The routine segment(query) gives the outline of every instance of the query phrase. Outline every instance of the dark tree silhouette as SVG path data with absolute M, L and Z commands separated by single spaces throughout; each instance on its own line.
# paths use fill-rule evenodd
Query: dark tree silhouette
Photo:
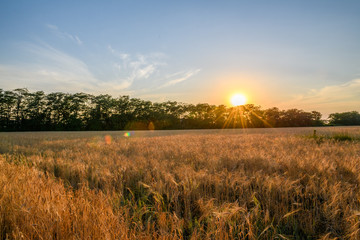
M 194 129 L 217 128 L 242 128 L 251 127 L 255 128 L 270 127 L 290 127 L 319 126 L 324 124 L 321 118 L 321 113 L 316 111 L 308 112 L 298 109 L 280 110 L 276 108 L 263 109 L 259 106 L 252 104 L 235 107 L 227 107 L 223 105 L 216 106 L 205 103 L 193 104 L 188 104 L 171 101 L 157 103 L 127 96 L 121 96 L 114 98 L 109 95 L 99 95 L 95 96 L 84 93 L 73 94 L 58 92 L 46 94 L 42 91 L 30 92 L 24 88 L 8 91 L 0 90 L 0 131 L 27 131 L 50 130 L 116 130 L 133 129 L 137 130 L 152 129 Z M 330 123 L 334 125 L 360 125 L 359 112 L 351 112 L 330 114 Z

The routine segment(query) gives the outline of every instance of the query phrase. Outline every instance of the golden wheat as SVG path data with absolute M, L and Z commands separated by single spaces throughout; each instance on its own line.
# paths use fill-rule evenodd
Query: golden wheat
M 124 132 L 16 133 L 0 133 L 0 239 L 27 239 L 233 239 L 335 239 L 360 239 L 360 141 L 337 141 L 328 137 L 320 141 L 304 136 L 312 134 L 313 129 L 305 128 L 269 129 L 133 132 L 128 138 L 123 136 Z M 360 127 L 345 128 L 318 128 L 316 134 L 329 135 L 336 133 L 347 133 L 356 139 L 360 134 Z

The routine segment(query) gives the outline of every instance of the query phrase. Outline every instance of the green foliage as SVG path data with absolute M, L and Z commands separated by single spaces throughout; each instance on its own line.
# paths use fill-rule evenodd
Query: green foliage
M 317 132 L 315 129 L 312 135 L 305 135 L 306 138 L 314 139 L 318 144 L 322 143 L 326 140 L 332 140 L 337 142 L 350 141 L 360 141 L 360 137 L 352 135 L 347 132 L 339 132 L 323 134 L 317 134 Z
M 337 141 L 353 141 L 358 140 L 357 138 L 352 136 L 347 133 L 336 133 L 338 134 L 334 134 L 329 138 L 334 140 Z
M 350 111 L 352 112 L 334 113 L 330 114 L 329 117 L 329 123 L 332 125 L 360 125 L 360 113 L 356 111 Z

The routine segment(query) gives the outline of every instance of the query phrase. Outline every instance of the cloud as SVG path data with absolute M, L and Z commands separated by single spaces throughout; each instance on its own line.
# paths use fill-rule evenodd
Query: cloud
M 58 27 L 54 25 L 50 24 L 46 24 L 47 27 L 52 30 L 58 30 Z
M 30 89 L 39 89 L 52 91 L 56 89 L 56 91 L 75 92 L 81 89 L 84 91 L 88 91 L 95 90 L 98 80 L 93 76 L 84 62 L 48 45 L 44 44 L 40 45 L 26 43 L 22 45 L 24 51 L 31 53 L 32 62 L 28 62 L 17 66 L 11 65 L 0 65 L 0 78 L 6 82 L 1 83 L 5 88 L 10 89 L 21 87 L 27 87 Z
M 23 43 L 16 45 L 30 58 L 23 58 L 21 63 L 17 63 L 16 65 L 0 64 L 0 82 L 1 88 L 9 90 L 21 87 L 25 87 L 32 91 L 42 90 L 46 92 L 52 92 L 57 91 L 74 93 L 77 92 L 85 92 L 94 94 L 129 95 L 139 97 L 146 96 L 158 99 L 164 98 L 164 94 L 156 91 L 161 88 L 170 87 L 188 79 L 198 73 L 200 69 L 185 71 L 181 71 L 171 74 L 167 74 L 166 64 L 166 55 L 162 53 L 140 54 L 133 54 L 118 52 L 110 46 L 107 47 L 111 54 L 108 64 L 103 68 L 97 69 L 97 64 L 93 69 L 84 61 L 52 46 L 40 40 L 33 43 Z M 55 25 L 49 25 L 48 29 L 58 30 Z
M 88 69 L 86 64 L 82 61 L 63 52 L 45 43 L 41 44 L 42 45 L 36 44 L 26 43 L 22 45 L 22 46 L 25 51 L 32 53 L 35 58 L 40 62 L 42 66 L 59 68 L 60 70 L 64 70 L 68 71 L 71 70 L 71 72 L 75 71 L 83 74 L 88 73 Z
M 166 65 L 163 61 L 165 54 L 159 53 L 154 53 L 146 55 L 144 54 L 130 55 L 132 54 L 120 52 L 116 50 L 109 44 L 108 49 L 115 59 L 113 65 L 117 72 L 117 79 L 112 81 L 122 82 L 124 89 L 131 87 L 135 81 L 142 82 L 149 79 L 154 77 L 156 73 L 158 73 L 160 67 Z
M 295 104 L 303 106 L 306 108 L 310 107 L 323 113 L 328 114 L 335 112 L 339 112 L 356 110 L 359 111 L 360 109 L 360 79 L 354 79 L 354 80 L 338 85 L 334 85 L 326 86 L 320 89 L 314 89 L 310 90 L 307 94 L 300 95 L 296 97 L 287 104 L 290 105 L 295 105 Z
M 108 48 L 113 55 L 116 56 L 125 61 L 126 60 L 129 58 L 129 54 L 124 53 L 120 53 L 114 49 L 113 49 L 111 45 L 109 45 Z
M 87 75 L 79 74 L 75 72 L 66 72 L 50 69 L 45 68 L 41 68 L 35 69 L 31 67 L 21 67 L 5 65 L 0 65 L 0 78 L 5 81 L 1 85 L 6 89 L 12 89 L 21 87 L 25 87 L 31 90 L 58 91 L 71 92 L 84 91 L 90 91 L 94 89 L 94 85 L 91 81 L 92 75 Z
M 78 45 L 82 45 L 83 43 L 77 35 L 73 35 L 66 32 L 62 31 L 55 25 L 50 24 L 46 24 L 46 27 L 52 31 L 53 33 L 54 34 L 60 38 L 67 39 L 69 39 L 74 42 L 78 44 Z
M 69 92 L 78 92 L 82 91 L 96 94 L 101 93 L 118 94 L 120 90 L 127 87 L 127 82 L 115 82 L 107 83 L 95 77 L 89 69 L 86 63 L 55 48 L 46 44 L 31 44 L 27 43 L 22 45 L 23 50 L 30 52 L 33 62 L 29 64 L 29 62 L 18 65 L 0 65 L 0 77 L 2 89 L 12 89 L 22 87 L 26 87 L 30 90 L 58 91 Z M 129 91 L 123 91 L 122 94 L 129 94 Z
M 160 86 L 159 88 L 163 88 L 171 86 L 177 84 L 186 80 L 195 75 L 202 70 L 200 69 L 195 69 L 197 70 L 193 70 L 183 73 L 184 72 L 175 73 L 177 74 L 173 74 L 169 77 L 176 77 L 176 78 L 169 81 Z
M 113 66 L 118 72 L 119 76 L 118 81 L 121 81 L 124 88 L 125 89 L 131 88 L 135 83 L 142 83 L 142 86 L 146 86 L 147 89 L 141 89 L 146 92 L 172 86 L 184 81 L 197 74 L 201 70 L 199 69 L 192 70 L 186 71 L 182 71 L 171 74 L 166 76 L 166 74 L 162 74 L 161 68 L 167 65 L 164 61 L 166 55 L 162 53 L 152 53 L 147 55 L 143 54 L 132 55 L 130 54 L 118 51 L 109 44 L 108 49 L 112 55 L 116 58 L 116 62 L 114 62 Z

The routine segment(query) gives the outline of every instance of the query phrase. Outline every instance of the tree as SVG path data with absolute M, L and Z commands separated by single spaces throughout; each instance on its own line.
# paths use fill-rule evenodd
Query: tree
M 266 125 L 266 126 L 271 127 L 276 127 L 280 126 L 281 119 L 282 115 L 281 111 L 278 108 L 274 107 L 272 108 L 270 108 L 264 111 L 264 117 L 267 124 Z
M 45 115 L 46 106 L 45 93 L 42 91 L 38 91 L 34 93 L 28 93 L 26 99 L 25 116 L 24 122 L 22 128 L 25 130 L 41 130 L 45 128 L 45 124 L 46 114 Z
M 11 91 L 0 90 L 0 131 L 37 130 L 103 130 L 144 129 L 181 129 L 204 128 L 235 128 L 258 127 L 294 127 L 322 125 L 321 114 L 316 111 L 308 112 L 297 109 L 280 110 L 276 107 L 264 110 L 259 106 L 252 104 L 228 108 L 224 105 L 215 106 L 206 103 L 192 104 L 187 104 L 170 101 L 157 103 L 127 96 L 122 96 L 115 98 L 107 94 L 94 96 L 84 93 L 77 93 L 73 94 L 58 92 L 46 94 L 42 91 L 30 92 L 25 88 L 21 88 Z M 334 125 L 360 125 L 360 114 L 354 110 L 353 112 L 335 113 L 329 115 L 330 123 Z
M 107 93 L 106 95 L 102 95 L 94 96 L 91 99 L 91 103 L 95 107 L 91 109 L 90 118 L 88 125 L 89 129 L 92 130 L 109 130 L 109 122 L 110 116 L 111 116 L 114 109 L 115 103 L 114 99 L 109 95 Z
M 312 111 L 311 113 L 312 119 L 312 125 L 315 126 L 320 126 L 324 125 L 324 123 L 321 119 L 322 115 L 321 113 L 316 111 Z
M 246 104 L 244 107 L 244 114 L 246 117 L 247 124 L 245 125 L 248 127 L 256 127 L 256 128 L 260 127 L 264 127 L 268 125 L 265 119 L 264 112 L 261 108 L 260 106 L 256 106 L 252 104 Z
M 1 107 L 0 106 L 1 112 L 1 129 L 4 130 L 13 130 L 15 125 L 14 122 L 15 122 L 13 108 L 14 110 L 16 105 L 17 99 L 17 97 L 15 93 L 11 91 L 2 91 L 1 95 L 0 96 L 1 97 L 0 101 Z
M 350 111 L 352 112 L 334 113 L 330 114 L 329 117 L 329 123 L 333 125 L 360 125 L 360 116 L 359 112 L 355 111 Z
M 23 122 L 25 118 L 26 100 L 29 94 L 28 90 L 25 88 L 18 88 L 20 89 L 16 89 L 13 91 L 15 95 L 16 99 L 16 103 L 14 111 L 15 111 L 15 125 L 17 130 L 21 130 L 23 123 Z

